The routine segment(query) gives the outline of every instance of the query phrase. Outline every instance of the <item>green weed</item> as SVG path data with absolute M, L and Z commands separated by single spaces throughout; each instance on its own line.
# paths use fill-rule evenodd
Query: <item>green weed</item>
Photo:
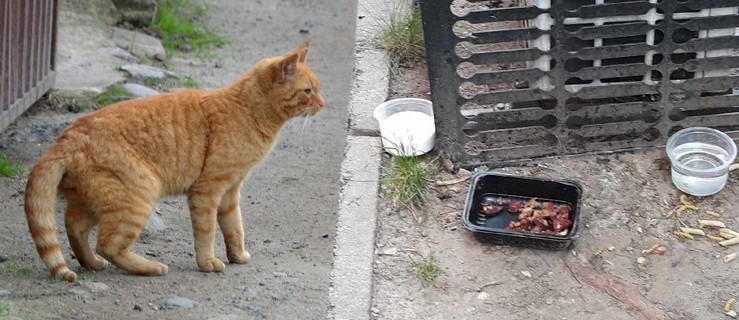
M 10 316 L 12 309 L 9 303 L 2 302 L 4 303 L 0 303 L 0 316 Z
M 98 108 L 102 108 L 121 101 L 130 99 L 135 97 L 131 93 L 126 90 L 120 85 L 112 85 L 107 88 L 102 92 L 95 96 L 94 99 L 95 104 Z
M 31 269 L 18 266 L 18 262 L 19 256 L 15 256 L 13 257 L 2 257 L 0 264 L 0 274 L 4 274 L 14 276 L 24 276 L 32 274 L 33 272 Z
M 389 17 L 380 19 L 379 32 L 373 39 L 375 46 L 387 52 L 399 63 L 409 62 L 422 60 L 425 56 L 425 49 L 423 35 L 423 26 L 419 7 L 415 7 L 407 1 L 403 0 L 395 0 L 395 4 L 391 10 Z
M 186 76 L 178 81 L 178 85 L 182 87 L 191 88 L 195 88 L 199 87 L 199 83 L 193 79 L 189 76 Z
M 199 22 L 203 17 L 208 7 L 195 0 L 165 0 L 160 2 L 158 11 L 151 28 L 160 32 L 162 37 L 164 47 L 168 55 L 172 55 L 177 50 L 186 50 L 188 48 L 198 53 L 202 53 L 214 47 L 220 47 L 225 44 L 225 40 L 204 28 Z
M 19 165 L 14 163 L 10 160 L 4 157 L 0 156 L 0 176 L 5 177 L 10 177 L 14 176 L 18 174 L 22 171 L 22 167 Z
M 428 189 L 430 185 L 430 179 L 431 173 L 428 166 L 421 161 L 417 156 L 395 156 L 391 159 L 389 167 L 385 168 L 384 173 L 380 181 L 381 188 L 386 198 L 392 203 L 395 208 L 399 208 L 413 210 L 425 207 L 428 201 Z
M 411 269 L 414 275 L 419 281 L 423 286 L 428 286 L 434 283 L 434 282 L 439 275 L 441 271 L 438 265 L 437 259 L 433 256 L 433 251 L 426 256 L 421 256 L 421 260 L 415 260 L 411 257 Z

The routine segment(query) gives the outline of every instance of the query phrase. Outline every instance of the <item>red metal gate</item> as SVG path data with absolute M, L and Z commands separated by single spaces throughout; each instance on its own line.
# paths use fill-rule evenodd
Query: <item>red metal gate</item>
M 0 131 L 2 131 L 52 87 L 55 80 L 55 53 L 58 0 L 0 0 Z

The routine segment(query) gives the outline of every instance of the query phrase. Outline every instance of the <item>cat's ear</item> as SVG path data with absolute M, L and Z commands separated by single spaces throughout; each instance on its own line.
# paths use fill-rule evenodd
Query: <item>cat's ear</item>
M 293 51 L 280 59 L 277 63 L 277 71 L 278 73 L 276 77 L 276 81 L 283 81 L 291 79 L 296 75 L 297 71 L 297 66 L 300 56 L 298 52 Z
M 310 42 L 306 41 L 294 49 L 294 51 L 298 52 L 300 56 L 299 61 L 301 63 L 305 63 L 308 51 L 309 45 L 309 43 Z

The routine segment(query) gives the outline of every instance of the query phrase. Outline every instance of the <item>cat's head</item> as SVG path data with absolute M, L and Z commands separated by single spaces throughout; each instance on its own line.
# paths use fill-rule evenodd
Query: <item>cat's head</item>
M 288 117 L 307 116 L 315 115 L 323 107 L 325 102 L 320 93 L 320 84 L 318 79 L 305 63 L 306 58 L 309 46 L 309 42 L 305 42 L 282 56 L 267 59 L 267 74 L 270 79 L 271 85 L 268 95 L 274 106 L 279 112 Z

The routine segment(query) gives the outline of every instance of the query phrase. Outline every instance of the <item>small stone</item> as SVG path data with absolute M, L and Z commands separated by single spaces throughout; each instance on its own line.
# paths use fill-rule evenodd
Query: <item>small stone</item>
M 636 231 L 639 233 L 643 233 L 643 231 L 642 226 L 641 228 L 640 226 L 636 228 Z
M 644 264 L 646 262 L 646 258 L 642 257 L 638 257 L 640 258 L 637 258 L 637 263 L 640 264 Z
M 113 56 L 120 59 L 130 62 L 136 62 L 139 60 L 138 59 L 127 51 L 117 47 L 113 48 L 101 48 L 100 51 L 104 52 Z
M 146 55 L 154 56 L 158 54 L 165 55 L 166 53 L 164 48 L 160 40 L 144 33 L 128 30 L 121 28 L 114 27 L 112 30 L 112 39 L 116 46 L 132 53 L 132 54 L 141 56 Z
M 128 64 L 121 67 L 121 71 L 122 70 L 130 74 L 131 78 L 142 80 L 152 79 L 159 80 L 167 78 L 177 78 L 177 75 L 172 72 L 158 68 L 150 66 L 138 64 Z
M 258 316 L 262 318 L 267 318 L 267 315 L 260 310 L 252 306 L 248 305 L 247 307 L 246 305 L 246 309 L 253 312 L 254 313 Z
M 380 313 L 380 310 L 378 308 L 374 307 L 371 308 L 371 313 L 375 314 L 376 315 Z
M 188 44 L 182 44 L 177 46 L 177 49 L 183 52 L 190 52 L 192 51 L 192 47 Z
M 489 298 L 489 294 L 483 291 L 484 292 L 480 292 L 477 296 L 477 299 L 481 300 L 485 300 Z
M 548 297 L 545 301 L 546 304 L 549 305 L 553 304 L 554 300 L 552 297 Z
M 143 307 L 141 305 L 137 304 L 135 304 L 133 308 L 133 310 L 138 311 L 143 311 Z
M 450 226 L 450 231 L 456 231 L 457 230 L 457 226 L 452 226 L 451 228 Z
M 322 238 L 328 238 L 329 236 L 329 234 L 324 234 L 323 233 Z
M 306 27 L 302 27 L 304 28 L 301 28 L 299 32 L 305 34 L 309 33 L 309 29 Z
M 287 273 L 283 272 L 273 272 L 273 275 L 276 277 L 287 277 Z
M 73 289 L 68 290 L 68 292 L 76 296 L 81 297 L 87 296 L 88 293 L 85 290 L 73 288 Z
M 139 84 L 131 83 L 127 83 L 123 85 L 123 89 L 124 89 L 133 95 L 137 97 L 146 97 L 160 94 L 155 90 L 150 88 Z M 161 220 L 156 214 L 152 214 L 149 220 L 157 218 L 156 225 L 157 228 L 161 226 L 163 230 L 164 224 Z M 148 224 L 152 222 L 147 222 Z
M 390 248 L 383 250 L 381 253 L 381 255 L 388 255 L 393 256 L 397 254 L 398 253 L 398 249 L 396 248 Z
M 737 312 L 733 310 L 728 310 L 730 311 L 725 312 L 726 315 L 732 318 L 737 318 Z
M 178 307 L 182 308 L 191 309 L 194 307 L 194 302 L 191 300 L 186 298 L 180 297 L 174 297 L 168 299 L 164 301 L 164 306 L 165 306 L 169 308 L 174 307 Z
M 110 289 L 110 287 L 104 283 L 88 281 L 80 281 L 80 284 L 88 289 L 92 292 L 94 293 L 106 291 Z
M 608 249 L 610 251 L 614 251 L 615 250 L 615 246 L 609 246 Z
M 243 291 L 244 291 L 244 297 L 248 300 L 254 299 L 257 295 L 257 293 L 255 289 L 250 287 L 246 287 Z
M 528 278 L 531 278 L 532 276 L 531 272 L 524 270 L 525 271 L 521 271 L 521 274 Z
M 6 290 L 0 290 L 0 297 L 5 297 L 10 295 L 11 293 L 10 291 Z
M 217 68 L 222 68 L 223 66 L 221 62 L 220 61 L 216 61 L 214 64 L 214 67 Z
M 218 316 L 209 318 L 206 320 L 239 320 L 243 319 L 243 316 L 240 317 L 235 315 L 220 315 Z
M 290 245 L 290 248 L 293 249 L 300 249 L 308 246 L 307 245 L 307 244 L 302 243 L 293 241 Z

